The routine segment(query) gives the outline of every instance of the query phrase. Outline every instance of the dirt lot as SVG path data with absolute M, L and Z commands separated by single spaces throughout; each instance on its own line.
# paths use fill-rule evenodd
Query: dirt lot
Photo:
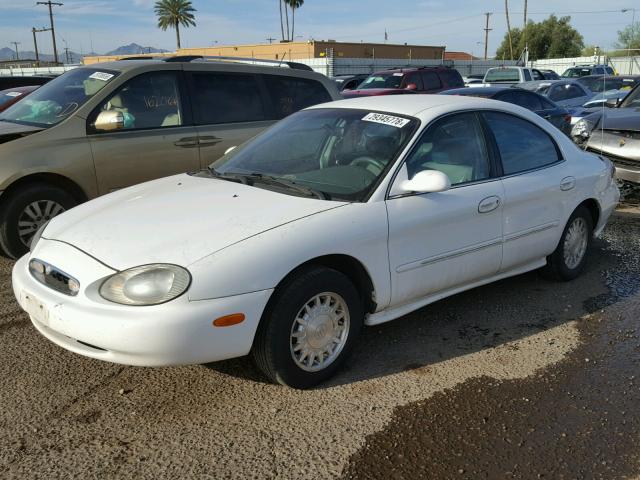
M 107 364 L 68 353 L 39 336 L 14 301 L 10 286 L 10 261 L 0 261 L 0 478 L 120 477 L 125 478 L 487 478 L 632 478 L 640 473 L 640 325 L 640 207 L 624 207 L 614 217 L 602 240 L 595 242 L 587 272 L 572 283 L 553 283 L 533 272 L 455 296 L 390 323 L 366 330 L 345 371 L 329 384 L 301 393 L 265 383 L 247 358 L 205 366 L 147 369 Z

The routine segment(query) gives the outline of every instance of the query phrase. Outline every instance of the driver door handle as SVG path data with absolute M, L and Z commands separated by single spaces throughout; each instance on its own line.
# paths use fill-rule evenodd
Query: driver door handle
M 198 146 L 198 137 L 184 137 L 174 142 L 175 146 L 187 148 L 196 147 Z
M 491 212 L 495 210 L 500 206 L 501 202 L 500 197 L 496 196 L 491 196 L 484 199 L 479 203 L 478 208 L 478 213 L 487 213 Z

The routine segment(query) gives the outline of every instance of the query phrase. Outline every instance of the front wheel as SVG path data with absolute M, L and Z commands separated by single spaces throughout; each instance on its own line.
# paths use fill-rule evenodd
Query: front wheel
M 0 208 L 0 244 L 5 254 L 10 257 L 16 259 L 29 251 L 30 243 L 34 235 L 41 225 L 52 218 L 77 205 L 77 201 L 70 194 L 59 188 L 51 185 L 34 183 L 22 186 L 6 195 Z
M 579 276 L 583 270 L 586 263 L 587 253 L 591 243 L 593 231 L 593 222 L 591 214 L 587 208 L 581 206 L 576 209 L 569 219 L 556 249 L 551 255 L 547 257 L 547 265 L 544 270 L 547 275 L 559 280 L 567 281 L 572 280 Z
M 360 297 L 352 282 L 342 273 L 325 267 L 313 266 L 304 269 L 287 281 L 277 289 L 259 327 L 252 352 L 256 364 L 271 381 L 299 389 L 309 388 L 331 377 L 339 368 L 352 349 L 363 323 L 363 309 Z

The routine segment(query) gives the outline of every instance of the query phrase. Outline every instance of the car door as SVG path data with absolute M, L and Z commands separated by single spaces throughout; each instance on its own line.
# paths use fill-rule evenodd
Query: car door
M 204 168 L 223 156 L 226 150 L 233 146 L 238 146 L 258 134 L 273 123 L 258 75 L 253 73 L 228 71 L 207 71 L 195 64 L 185 65 L 193 106 L 194 122 L 197 129 L 200 154 L 200 166 Z
M 504 245 L 501 271 L 508 271 L 543 259 L 554 250 L 564 226 L 560 224 L 562 212 L 566 210 L 563 205 L 570 197 L 576 181 L 568 171 L 560 150 L 551 135 L 533 123 L 518 116 L 502 112 L 486 112 L 482 114 L 495 140 L 501 163 L 504 189 L 503 226 Z
M 199 169 L 199 158 L 197 144 L 197 133 L 190 120 L 190 113 L 181 88 L 182 80 L 181 71 L 170 69 L 143 73 L 127 81 L 94 110 L 89 117 L 87 130 L 95 167 L 99 194 L 104 194 L 125 187 L 153 179 Z M 125 120 L 119 129 L 108 131 L 97 131 L 93 125 L 98 115 L 106 111 L 120 112 Z
M 409 154 L 396 179 L 387 202 L 389 229 L 389 257 L 392 281 L 392 304 L 396 305 L 406 303 L 495 275 L 499 269 L 502 251 L 502 201 L 504 194 L 502 184 L 497 178 L 479 116 L 475 113 L 464 112 L 445 116 L 428 127 Z M 410 179 L 421 170 L 440 170 L 451 179 L 452 188 L 444 192 L 403 195 L 397 187 L 403 180 Z

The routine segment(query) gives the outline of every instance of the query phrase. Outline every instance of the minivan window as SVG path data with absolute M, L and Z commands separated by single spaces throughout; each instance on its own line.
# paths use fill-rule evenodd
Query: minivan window
M 528 121 L 512 115 L 495 112 L 482 113 L 494 135 L 499 151 L 502 162 L 504 174 L 509 175 L 535 169 L 558 162 L 562 159 L 556 146 L 549 135 L 537 126 Z
M 387 88 L 400 88 L 404 75 L 403 73 L 389 73 L 387 74 L 374 74 L 365 79 L 358 87 L 360 89 Z
M 310 106 L 333 101 L 326 88 L 318 81 L 309 79 L 285 76 L 273 75 L 264 75 L 265 84 L 273 106 L 275 119 L 281 119 L 291 114 Z
M 251 74 L 207 72 L 196 72 L 192 74 L 193 86 L 191 93 L 194 109 L 196 123 L 201 125 L 258 121 L 267 119 L 265 108 L 256 76 Z
M 120 87 L 105 103 L 100 106 L 100 111 L 113 111 L 122 112 L 124 119 L 124 129 L 142 129 L 181 126 L 183 122 L 183 116 L 176 73 L 171 71 L 155 72 L 142 74 L 130 80 Z
M 100 91 L 118 76 L 120 72 L 97 68 L 79 68 L 67 72 L 39 88 L 26 98 L 5 110 L 0 116 L 0 120 L 21 124 L 47 128 L 59 123 L 73 114 L 92 97 Z

